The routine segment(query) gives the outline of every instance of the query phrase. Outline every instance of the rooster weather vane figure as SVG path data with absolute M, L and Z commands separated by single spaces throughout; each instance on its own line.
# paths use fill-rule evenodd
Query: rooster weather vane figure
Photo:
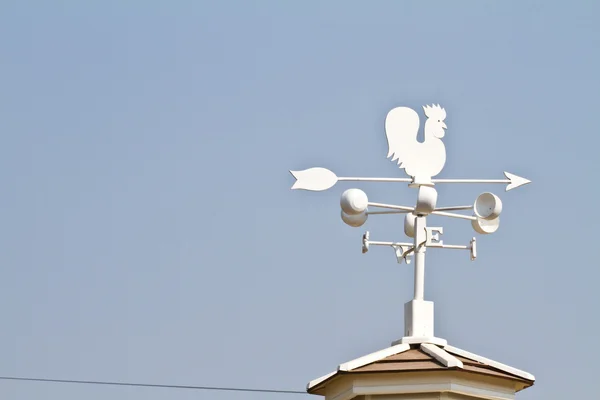
M 444 137 L 447 127 L 444 121 L 446 117 L 446 111 L 438 105 L 423 106 L 427 119 L 424 125 L 424 141 L 421 143 L 417 141 L 417 137 L 420 125 L 419 115 L 413 109 L 405 107 L 397 107 L 390 111 L 386 117 L 385 128 L 389 151 L 387 157 L 397 162 L 400 168 L 404 168 L 408 176 L 414 177 L 414 184 L 431 184 L 431 177 L 435 176 L 440 173 L 444 166 L 446 159 L 446 153 L 445 146 L 441 139 Z
M 531 182 L 526 179 L 504 171 L 505 179 L 434 179 L 443 169 L 446 159 L 446 150 L 443 141 L 447 127 L 445 123 L 446 111 L 439 105 L 423 106 L 426 119 L 424 125 L 424 140 L 420 143 L 418 136 L 420 125 L 419 114 L 409 107 L 396 107 L 387 114 L 385 122 L 385 129 L 388 145 L 388 157 L 407 173 L 410 178 L 341 177 L 324 168 L 317 167 L 299 171 L 289 171 L 297 179 L 292 188 L 313 191 L 320 191 L 332 188 L 338 181 L 407 182 L 409 187 L 418 189 L 416 206 L 406 206 L 371 202 L 364 191 L 355 188 L 346 190 L 342 195 L 340 200 L 342 221 L 353 227 L 361 227 L 367 220 L 369 215 L 396 214 L 405 214 L 404 225 L 404 233 L 414 240 L 405 242 L 372 241 L 368 231 L 362 236 L 362 252 L 366 253 L 371 246 L 388 246 L 394 250 L 398 263 L 410 263 L 410 258 L 415 257 L 415 300 L 422 300 L 424 289 L 424 265 L 426 248 L 458 249 L 469 250 L 471 261 L 477 257 L 476 239 L 472 238 L 468 245 L 447 245 L 439 238 L 443 233 L 443 227 L 427 227 L 426 222 L 427 215 L 435 215 L 470 220 L 475 231 L 480 234 L 491 234 L 499 228 L 499 216 L 502 210 L 502 203 L 499 197 L 492 193 L 486 192 L 479 195 L 472 205 L 437 207 L 437 192 L 433 186 L 442 183 L 455 183 L 506 184 L 507 191 Z M 464 210 L 472 211 L 472 215 L 468 215 L 452 212 Z

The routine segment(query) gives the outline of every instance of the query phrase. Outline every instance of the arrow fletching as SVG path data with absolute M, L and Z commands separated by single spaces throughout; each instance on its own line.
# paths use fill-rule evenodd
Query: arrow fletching
M 315 167 L 300 171 L 289 171 L 296 180 L 291 189 L 300 189 L 312 191 L 321 191 L 329 189 L 337 183 L 338 177 L 331 171 L 327 169 L 319 167 Z

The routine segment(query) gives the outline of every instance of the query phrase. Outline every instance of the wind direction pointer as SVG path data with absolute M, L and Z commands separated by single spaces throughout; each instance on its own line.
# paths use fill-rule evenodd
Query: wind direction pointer
M 339 181 L 357 181 L 380 182 L 396 182 L 413 183 L 413 178 L 387 178 L 365 177 L 337 177 L 335 173 L 325 168 L 319 167 L 315 167 L 300 171 L 289 171 L 296 180 L 291 189 L 301 189 L 311 191 L 323 191 L 332 187 Z M 531 182 L 530 180 L 507 172 L 503 172 L 507 179 L 431 179 L 431 183 L 480 183 L 507 184 L 506 191 L 511 190 Z
M 505 171 L 504 174 L 507 179 L 498 179 L 500 180 L 486 179 L 432 179 L 432 183 L 507 183 L 506 191 L 508 191 L 526 184 L 531 183 L 531 181 L 527 179 L 510 173 Z

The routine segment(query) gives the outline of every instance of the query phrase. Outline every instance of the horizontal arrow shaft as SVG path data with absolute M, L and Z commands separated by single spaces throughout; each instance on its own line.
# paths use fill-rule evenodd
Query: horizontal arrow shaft
M 497 183 L 502 184 L 502 183 L 506 184 L 511 183 L 511 180 L 507 179 L 431 179 L 432 183 Z
M 385 178 L 363 177 L 338 177 L 338 181 L 357 181 L 380 182 L 406 182 L 410 183 L 414 179 L 410 178 Z

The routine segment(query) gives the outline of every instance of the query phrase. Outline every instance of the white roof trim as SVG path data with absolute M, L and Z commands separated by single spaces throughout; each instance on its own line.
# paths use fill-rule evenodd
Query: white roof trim
M 383 360 L 384 358 L 398 354 L 410 349 L 410 344 L 397 344 L 397 345 L 377 351 L 344 363 L 338 366 L 337 370 L 307 383 L 306 390 L 310 390 L 322 382 L 327 380 L 340 371 L 350 371 L 356 368 L 359 368 L 365 365 L 370 364 L 376 361 Z
M 445 348 L 445 350 L 451 353 L 483 363 L 503 371 L 523 378 L 529 380 L 534 381 L 535 377 L 531 374 L 526 372 L 509 366 L 486 358 L 452 346 L 448 345 Z
M 401 353 L 410 349 L 410 344 L 399 344 L 394 346 L 378 351 L 356 359 L 339 365 L 338 367 L 338 371 L 349 371 L 380 360 L 393 355 Z
M 307 390 L 310 390 L 321 383 L 333 376 L 339 371 L 349 371 L 380 360 L 393 355 L 401 353 L 410 349 L 410 344 L 399 344 L 364 356 L 339 365 L 336 371 L 330 373 L 309 382 L 307 386 Z
M 420 346 L 423 351 L 434 358 L 448 368 L 458 367 L 459 368 L 464 368 L 462 361 L 461 361 L 447 352 L 443 349 L 435 345 L 426 343 L 422 343 Z
M 335 371 L 328 374 L 313 380 L 309 382 L 307 386 L 307 390 L 309 390 L 322 382 L 326 380 L 332 376 L 336 374 L 337 371 Z

